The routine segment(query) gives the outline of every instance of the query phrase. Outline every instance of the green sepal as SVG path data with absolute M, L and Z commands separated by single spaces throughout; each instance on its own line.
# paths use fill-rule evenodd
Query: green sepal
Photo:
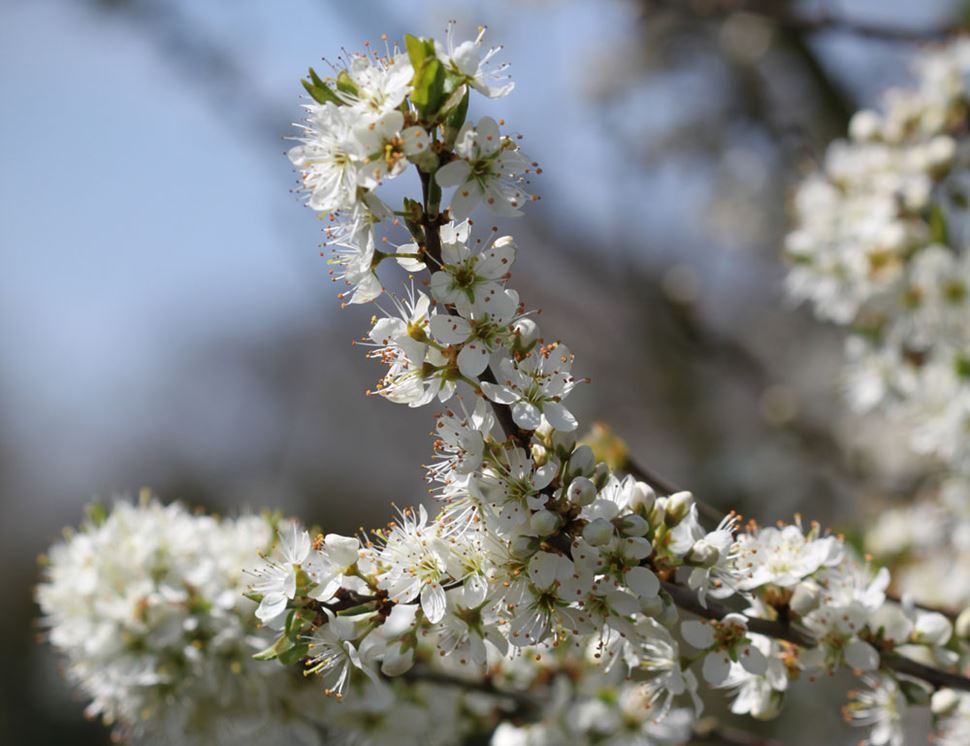
M 332 103 L 339 105 L 343 103 L 329 85 L 317 75 L 313 68 L 309 68 L 309 80 L 305 79 L 301 79 L 302 85 L 314 100 L 321 104 Z
M 253 655 L 253 659 L 266 661 L 275 659 L 295 647 L 295 642 L 283 634 L 271 645 L 265 649 Z
M 423 217 L 421 204 L 413 199 L 405 198 L 404 201 L 405 225 L 417 244 L 425 246 L 426 240 L 421 222 Z
M 307 655 L 309 648 L 309 644 L 305 642 L 295 644 L 289 649 L 280 653 L 277 658 L 283 665 L 293 665 L 301 660 Z
M 360 91 L 346 70 L 341 70 L 336 79 L 336 86 L 339 91 L 356 96 Z

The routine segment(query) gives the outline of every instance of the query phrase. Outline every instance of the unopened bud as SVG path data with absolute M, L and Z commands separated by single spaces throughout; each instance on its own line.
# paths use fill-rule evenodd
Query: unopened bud
M 527 559 L 536 553 L 539 548 L 539 541 L 534 537 L 520 535 L 515 537 L 511 540 L 509 551 L 513 558 L 520 559 Z
M 667 498 L 657 498 L 655 501 L 648 514 L 648 520 L 652 526 L 659 526 L 664 523 L 666 515 Z
M 703 539 L 699 539 L 692 547 L 685 559 L 688 564 L 699 567 L 712 567 L 716 564 L 720 557 L 720 552 L 714 545 Z
M 622 534 L 626 536 L 639 537 L 645 536 L 648 532 L 650 527 L 649 523 L 639 515 L 635 514 L 628 514 L 617 520 L 617 527 Z
M 678 525 L 688 514 L 693 505 L 694 499 L 692 493 L 688 491 L 681 491 L 669 496 L 666 502 L 666 510 L 665 519 L 668 526 L 672 527 Z
M 513 324 L 512 328 L 515 335 L 516 335 L 515 344 L 518 349 L 527 350 L 533 346 L 539 337 L 539 328 L 535 321 L 530 318 L 521 318 Z
M 656 500 L 656 495 L 653 489 L 647 483 L 638 480 L 631 491 L 630 504 L 633 509 L 637 510 L 641 509 L 648 514 Z
M 932 713 L 938 717 L 944 717 L 952 713 L 959 704 L 960 698 L 952 689 L 942 688 L 933 693 L 930 702 Z
M 790 608 L 800 616 L 804 616 L 814 610 L 819 606 L 821 594 L 819 586 L 812 581 L 808 581 L 797 584 L 789 603 Z
M 571 481 L 567 490 L 567 498 L 570 502 L 579 506 L 584 507 L 590 504 L 595 500 L 597 493 L 596 487 L 588 477 L 578 476 Z
M 551 444 L 553 449 L 561 458 L 565 458 L 574 450 L 577 440 L 577 436 L 575 431 L 569 432 L 562 432 L 554 429 L 551 439 Z
M 609 480 L 612 474 L 612 473 L 607 463 L 601 462 L 596 465 L 596 466 L 593 472 L 592 478 L 598 489 L 602 489 Z
M 601 546 L 610 542 L 614 534 L 614 530 L 612 524 L 604 518 L 596 518 L 586 525 L 583 530 L 583 537 L 591 546 Z
M 551 511 L 543 509 L 538 511 L 531 516 L 530 521 L 530 527 L 540 536 L 547 536 L 553 533 L 559 528 L 561 521 L 559 516 Z
M 576 448 L 570 457 L 568 469 L 571 475 L 578 475 L 587 476 L 591 475 L 596 464 L 595 454 L 589 446 L 584 444 Z

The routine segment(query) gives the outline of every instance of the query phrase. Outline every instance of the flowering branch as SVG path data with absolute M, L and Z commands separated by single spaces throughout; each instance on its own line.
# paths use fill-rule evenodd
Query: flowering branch
M 346 283 L 345 305 L 372 303 L 377 310 L 364 343 L 386 371 L 372 393 L 412 409 L 439 402 L 429 480 L 440 511 L 404 508 L 386 527 L 358 536 L 311 532 L 294 520 L 272 522 L 272 544 L 250 526 L 198 529 L 150 504 L 144 513 L 117 511 L 60 547 L 39 596 L 55 642 L 71 654 L 77 678 L 94 694 L 97 713 L 128 722 L 178 701 L 177 670 L 209 682 L 199 697 L 186 685 L 182 715 L 194 719 L 212 691 L 213 664 L 257 642 L 263 648 L 245 662 L 276 660 L 316 681 L 337 706 L 318 709 L 288 683 L 273 684 L 269 710 L 275 744 L 292 729 L 322 724 L 369 743 L 401 742 L 404 722 L 413 744 L 427 743 L 430 728 L 441 741 L 600 743 L 608 738 L 672 746 L 688 740 L 704 708 L 701 691 L 729 690 L 734 712 L 766 719 L 778 715 L 791 678 L 846 669 L 860 674 L 867 689 L 846 708 L 854 720 L 895 734 L 905 702 L 919 703 L 912 679 L 967 692 L 968 679 L 942 669 L 956 665 L 970 626 L 906 604 L 887 604 L 888 574 L 816 524 L 740 528 L 736 513 L 722 517 L 639 466 L 623 478 L 575 436 L 580 424 L 564 402 L 584 380 L 573 375 L 574 357 L 563 342 L 547 340 L 509 281 L 518 249 L 511 236 L 474 236 L 470 215 L 481 206 L 512 218 L 532 199 L 525 189 L 538 168 L 490 116 L 467 120 L 472 92 L 499 99 L 514 87 L 482 36 L 457 44 L 450 25 L 443 43 L 406 35 L 404 46 L 348 56 L 327 79 L 309 71 L 307 121 L 289 157 L 300 173 L 308 206 L 326 218 L 334 279 Z M 397 211 L 383 201 L 384 185 L 414 167 L 419 174 L 422 199 L 405 198 Z M 239 591 L 241 559 L 223 563 L 223 554 L 243 548 L 253 557 L 264 547 L 244 600 Z M 384 289 L 394 270 L 407 272 L 402 294 Z M 225 697 L 241 712 L 253 710 L 252 696 Z M 104 612 L 97 593 L 123 595 Z M 701 525 L 702 512 L 714 519 L 714 529 Z

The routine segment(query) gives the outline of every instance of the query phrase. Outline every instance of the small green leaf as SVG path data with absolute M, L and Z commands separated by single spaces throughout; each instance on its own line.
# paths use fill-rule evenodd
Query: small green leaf
M 466 86 L 464 93 L 457 105 L 448 113 L 445 123 L 444 136 L 445 144 L 449 147 L 453 146 L 458 134 L 466 119 L 469 103 L 469 91 Z
M 295 643 L 284 634 L 279 637 L 274 643 L 265 649 L 251 656 L 257 660 L 273 660 L 294 647 Z
M 436 59 L 428 59 L 423 65 L 419 71 L 415 74 L 414 89 L 411 95 L 411 102 L 416 106 L 423 117 L 430 118 L 437 112 L 444 99 L 444 87 L 445 73 L 443 65 Z
M 948 228 L 945 213 L 938 203 L 934 203 L 930 209 L 928 220 L 931 240 L 935 243 L 946 245 L 948 244 Z

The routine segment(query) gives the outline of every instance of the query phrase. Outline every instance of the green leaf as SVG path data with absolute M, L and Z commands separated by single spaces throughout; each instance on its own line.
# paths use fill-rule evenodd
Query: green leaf
M 930 207 L 929 218 L 928 218 L 931 240 L 935 243 L 948 245 L 948 228 L 945 214 L 939 204 L 935 203 Z
M 298 662 L 305 657 L 308 651 L 309 647 L 308 643 L 304 643 L 294 644 L 294 646 L 278 655 L 278 660 L 285 665 L 292 665 Z
M 295 643 L 283 633 L 272 645 L 252 656 L 255 660 L 272 660 L 280 656 L 295 647 Z
M 414 81 L 414 89 L 411 95 L 411 101 L 418 109 L 424 118 L 429 118 L 437 112 L 445 97 L 444 92 L 445 71 L 443 65 L 436 59 L 428 59 L 416 73 Z
M 415 71 L 419 70 L 423 65 L 426 59 L 434 56 L 434 48 L 432 40 L 424 40 L 409 34 L 404 34 L 405 46 L 411 63 Z

